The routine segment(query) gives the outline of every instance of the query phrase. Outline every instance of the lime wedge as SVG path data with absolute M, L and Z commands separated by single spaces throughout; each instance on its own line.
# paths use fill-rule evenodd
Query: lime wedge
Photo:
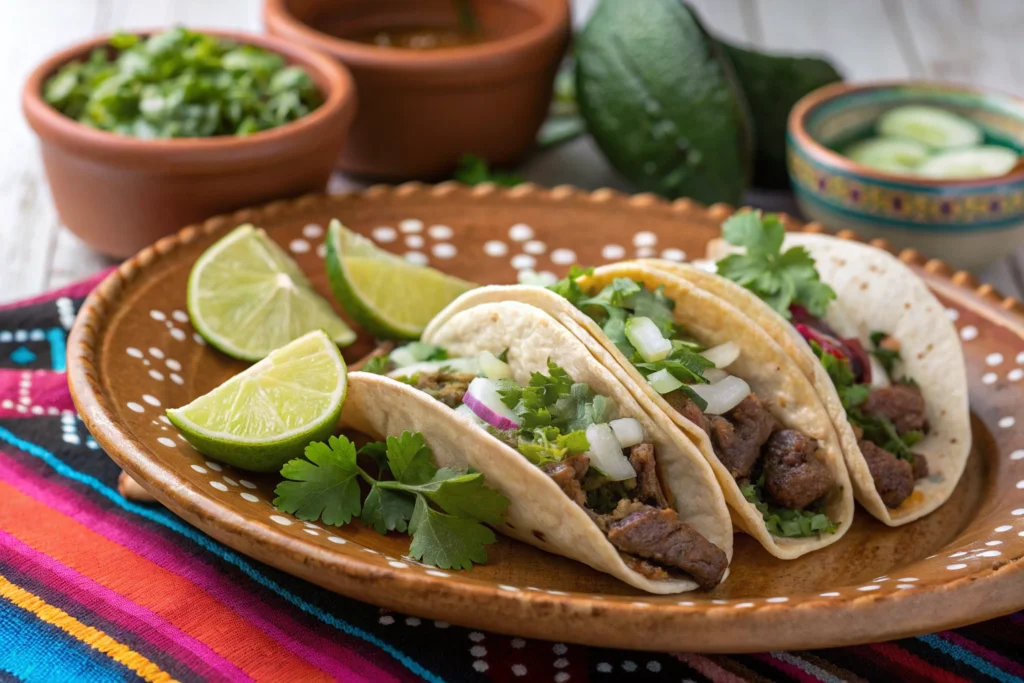
M 237 228 L 206 250 L 193 266 L 188 282 L 187 307 L 193 326 L 214 347 L 229 355 L 243 360 L 256 361 L 297 338 L 314 330 L 322 329 L 338 344 L 343 346 L 354 342 L 355 334 L 314 289 L 296 263 L 262 230 L 248 224 Z
M 199 452 L 236 467 L 261 472 L 277 471 L 289 459 L 301 456 L 306 445 L 329 438 L 340 416 L 347 388 L 346 366 L 337 345 L 323 331 L 314 331 L 271 353 L 264 359 L 183 407 L 166 411 L 170 420 Z
M 335 296 L 349 315 L 372 334 L 380 338 L 417 339 L 431 319 L 454 299 L 476 285 L 427 267 L 419 266 L 378 248 L 370 240 L 352 232 L 335 220 L 330 223 L 327 240 L 327 274 Z

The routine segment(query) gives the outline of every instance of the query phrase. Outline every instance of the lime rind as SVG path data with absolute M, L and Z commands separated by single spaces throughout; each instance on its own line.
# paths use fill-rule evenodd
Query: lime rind
M 299 338 L 184 407 L 167 410 L 168 418 L 182 433 L 188 442 L 205 455 L 240 468 L 257 471 L 276 471 L 289 459 L 300 456 L 309 442 L 327 439 L 334 431 L 340 416 L 347 389 L 346 365 L 335 343 L 323 331 L 316 331 Z
M 338 345 L 344 346 L 353 342 L 356 335 L 313 288 L 309 280 L 294 261 L 261 230 L 247 224 L 238 227 L 204 252 L 193 267 L 188 280 L 188 310 L 193 326 L 212 346 L 233 357 L 249 361 L 258 361 L 272 351 L 313 330 L 324 329 Z
M 429 321 L 453 299 L 476 285 L 433 269 L 413 264 L 400 257 L 378 248 L 370 240 L 347 229 L 335 219 L 329 226 L 327 240 L 326 268 L 330 285 L 335 297 L 350 316 L 370 333 L 379 338 L 418 339 Z M 413 320 L 399 320 L 385 310 L 387 304 L 403 305 L 403 312 L 412 313 Z

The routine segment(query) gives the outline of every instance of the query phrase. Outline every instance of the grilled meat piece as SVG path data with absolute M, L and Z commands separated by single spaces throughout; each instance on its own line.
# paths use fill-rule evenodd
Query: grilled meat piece
M 834 486 L 834 478 L 826 466 L 815 455 L 819 446 L 818 442 L 795 430 L 783 429 L 772 434 L 765 448 L 764 471 L 766 493 L 771 502 L 786 508 L 802 509 L 825 495 Z

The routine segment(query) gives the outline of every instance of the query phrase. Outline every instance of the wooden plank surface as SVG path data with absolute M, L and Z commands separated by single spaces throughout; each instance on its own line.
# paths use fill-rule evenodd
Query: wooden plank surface
M 832 57 L 850 80 L 917 77 L 962 81 L 1024 95 L 1024 64 L 1020 39 L 1024 32 L 1024 3 L 989 0 L 861 0 L 855 3 L 822 2 L 818 0 L 693 0 L 708 29 L 727 40 L 789 52 L 817 52 Z M 16 3 L 0 25 L 0 58 L 6 67 L 0 74 L 0 197 L 0 302 L 18 299 L 85 276 L 112 262 L 90 250 L 60 225 L 45 182 L 35 140 L 20 114 L 20 88 L 31 67 L 52 51 L 96 33 L 180 23 L 198 27 L 222 27 L 261 31 L 260 0 L 48 0 Z M 569 183 L 588 188 L 607 186 L 628 190 L 628 184 L 609 167 L 590 139 L 581 139 L 530 160 L 522 169 L 527 178 L 545 185 Z M 1016 261 L 1002 260 L 979 273 L 1007 293 L 1023 295 L 1018 255 Z M 751 193 L 747 201 L 772 208 L 788 209 L 791 205 L 786 194 Z M 576 28 L 582 27 L 597 0 L 572 0 Z M 359 185 L 345 178 L 336 178 L 331 187 L 341 189 Z

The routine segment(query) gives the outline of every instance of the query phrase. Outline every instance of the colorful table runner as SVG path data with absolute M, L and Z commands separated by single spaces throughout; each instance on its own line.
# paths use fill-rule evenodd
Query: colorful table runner
M 520 639 L 394 613 L 339 596 L 250 559 L 206 536 L 157 504 L 131 501 L 117 493 L 118 467 L 103 454 L 74 411 L 65 380 L 65 340 L 77 310 L 98 277 L 39 298 L 0 308 L 0 681 L 173 681 L 320 681 L 552 681 L 556 683 L 645 680 L 730 682 L 735 681 L 1024 681 L 1024 613 L 942 633 L 864 646 L 808 652 L 777 652 L 736 656 L 643 653 Z

